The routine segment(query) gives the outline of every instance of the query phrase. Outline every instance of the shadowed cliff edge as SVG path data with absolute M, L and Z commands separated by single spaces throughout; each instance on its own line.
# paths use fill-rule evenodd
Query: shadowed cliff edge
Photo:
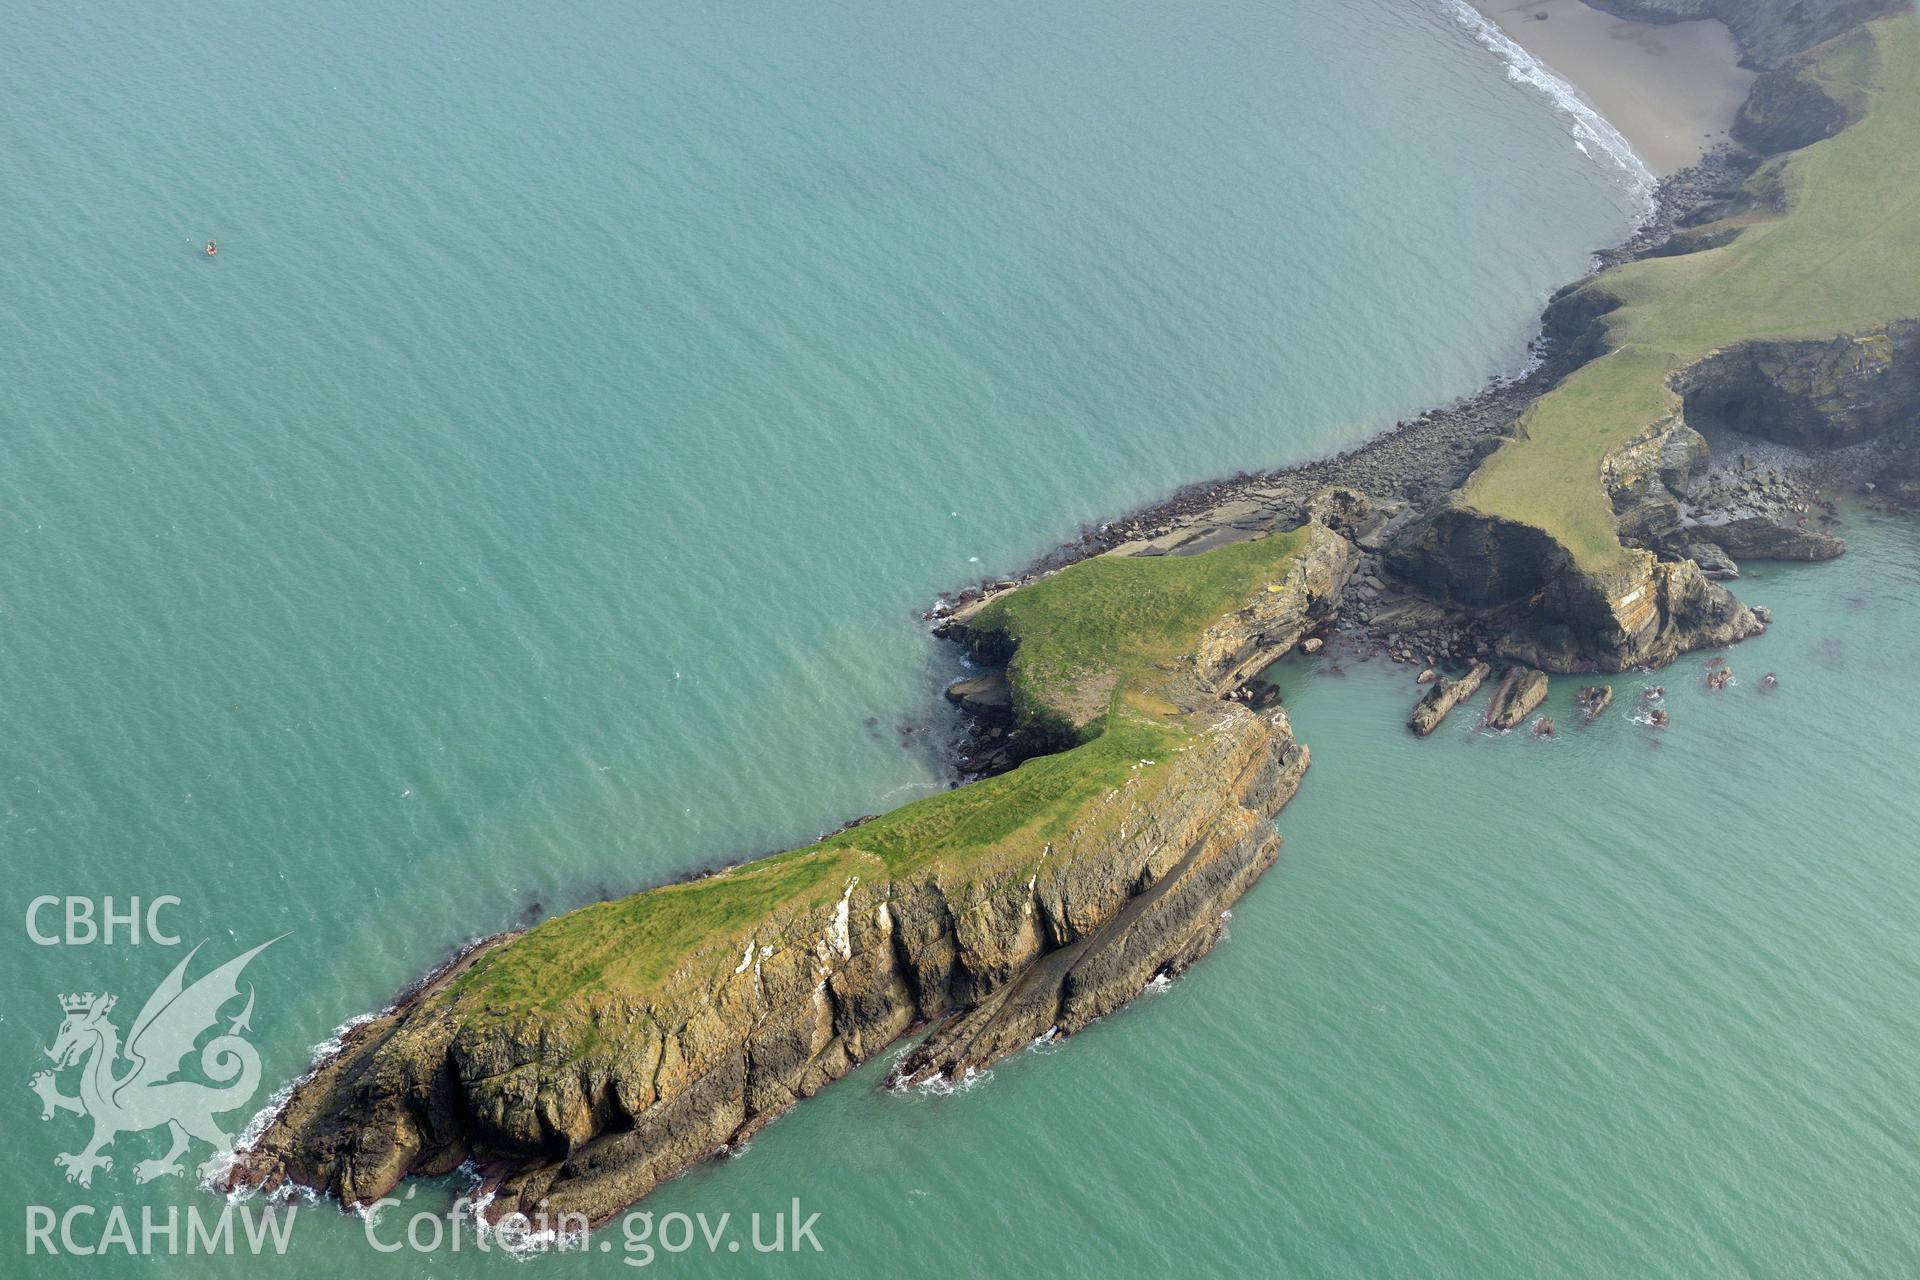
M 497 1218 L 517 1209 L 606 1217 L 922 1026 L 930 1032 L 895 1065 L 895 1080 L 957 1079 L 1043 1035 L 1072 1033 L 1213 946 L 1223 912 L 1278 855 L 1272 818 L 1299 787 L 1308 752 L 1249 682 L 1273 658 L 1335 624 L 1395 657 L 1467 672 L 1436 684 L 1413 726 L 1424 733 L 1503 657 L 1515 663 L 1500 683 L 1523 718 L 1550 671 L 1627 668 L 1742 639 L 1767 621 L 1723 586 L 1741 557 L 1825 558 L 1844 546 L 1816 522 L 1817 483 L 1869 483 L 1896 500 L 1920 497 L 1920 24 L 1905 15 L 1854 27 L 1882 4 L 1605 0 L 1601 7 L 1639 18 L 1723 16 L 1760 75 L 1729 149 L 1668 182 L 1654 222 L 1600 272 L 1554 298 L 1537 369 L 1335 460 L 1188 489 L 1160 507 L 1091 531 L 1027 575 L 967 591 L 936 609 L 943 631 L 1007 673 L 965 694 L 1003 720 L 991 777 L 858 824 L 805 848 L 580 910 L 479 946 L 351 1036 L 302 1083 L 235 1164 L 230 1185 L 306 1185 L 362 1205 L 409 1176 L 479 1166 Z M 1750 445 L 1791 451 L 1761 470 L 1741 454 Z

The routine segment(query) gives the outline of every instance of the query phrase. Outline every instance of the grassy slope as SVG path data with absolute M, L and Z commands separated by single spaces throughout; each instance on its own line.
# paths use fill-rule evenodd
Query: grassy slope
M 1866 116 L 1840 134 L 1787 157 L 1779 173 L 1788 201 L 1786 215 L 1752 224 L 1730 245 L 1675 258 L 1649 259 L 1608 270 L 1594 284 L 1625 304 L 1606 318 L 1610 353 L 1576 372 L 1527 411 L 1527 438 L 1508 443 L 1472 476 L 1464 497 L 1478 510 L 1546 528 L 1590 568 L 1603 568 L 1623 555 L 1599 476 L 1603 455 L 1667 413 L 1677 402 L 1665 382 L 1670 374 L 1716 349 L 1753 339 L 1815 339 L 1864 330 L 1897 318 L 1920 315 L 1920 21 L 1907 16 L 1884 20 L 1842 40 L 1823 57 L 1817 73 L 1829 89 L 1864 102 Z
M 715 957 L 734 964 L 750 931 L 783 907 L 821 906 L 840 896 L 849 877 L 959 874 L 1035 864 L 1047 842 L 1088 821 L 1089 803 L 1135 778 L 1150 797 L 1162 771 L 1142 762 L 1163 760 L 1190 733 L 1169 704 L 1159 708 L 1150 692 L 1160 668 L 1188 651 L 1208 626 L 1284 575 L 1304 540 L 1296 531 L 1189 557 L 1097 558 L 1010 593 L 986 609 L 974 625 L 1002 629 L 1018 640 L 1016 697 L 1039 708 L 1056 692 L 1094 681 L 1109 689 L 1110 703 L 1072 750 L 1029 760 L 1010 773 L 925 798 L 813 845 L 684 884 L 665 886 L 558 916 L 476 962 L 448 992 L 474 1016 L 510 1017 L 530 1010 L 554 1010 L 580 995 L 602 990 L 643 998 L 703 953 L 691 971 L 709 972 Z
M 1231 545 L 1192 557 L 1102 557 L 1087 561 L 1054 578 L 1000 598 L 982 611 L 972 624 L 979 630 L 1003 632 L 1020 643 L 1010 669 L 1017 714 L 1024 717 L 1052 715 L 1071 720 L 1089 738 L 1098 736 L 1114 706 L 1130 703 L 1145 710 L 1156 667 L 1184 653 L 1212 622 L 1284 575 L 1304 536 L 1297 532 Z

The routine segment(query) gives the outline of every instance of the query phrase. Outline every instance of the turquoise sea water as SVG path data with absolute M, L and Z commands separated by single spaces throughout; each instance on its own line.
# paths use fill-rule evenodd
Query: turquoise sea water
M 938 651 L 913 616 L 938 589 L 1017 566 L 1075 531 L 1190 479 L 1323 453 L 1518 363 L 1540 301 L 1627 226 L 1627 191 L 1437 3 L 880 6 L 155 4 L 17 7 L 0 92 L 0 440 L 0 865 L 6 872 L 0 1114 L 16 1148 L 0 1174 L 0 1252 L 22 1258 L 26 1206 L 218 1204 L 176 1182 L 133 1186 L 140 1137 L 84 1192 L 52 1165 L 84 1132 L 26 1092 L 69 990 L 119 991 L 124 1025 L 178 950 L 32 945 L 22 923 L 35 895 L 182 897 L 170 921 L 216 959 L 289 930 L 250 970 L 269 1082 L 297 1075 L 317 1042 L 471 937 L 716 861 L 783 846 L 938 786 Z M 1398 676 L 1289 677 L 1298 720 L 1320 763 L 1283 823 L 1291 853 L 1242 909 L 1231 942 L 1192 975 L 1047 1057 L 1026 1054 L 965 1095 L 890 1097 L 861 1075 L 660 1194 L 652 1208 L 751 1213 L 804 1197 L 837 1272 L 889 1274 L 911 1258 L 989 1274 L 1038 1258 L 1068 1272 L 1161 1271 L 1183 1262 L 1317 1274 L 1739 1271 L 1786 1274 L 1846 1243 L 1862 1268 L 1912 1252 L 1888 1204 L 1913 1187 L 1899 919 L 1914 890 L 1892 833 L 1913 816 L 1884 783 L 1907 743 L 1856 759 L 1864 707 L 1896 737 L 1915 553 L 1899 528 L 1872 528 L 1885 553 L 1768 577 L 1780 695 L 1686 704 L 1658 750 L 1625 724 L 1555 743 L 1400 740 Z M 22 1259 L 31 1274 L 457 1274 L 500 1258 L 372 1254 L 356 1221 L 313 1207 L 280 1261 Z M 660 1256 L 677 1270 L 781 1270 L 777 1259 Z M 614 1269 L 619 1257 L 547 1256 L 529 1266 Z

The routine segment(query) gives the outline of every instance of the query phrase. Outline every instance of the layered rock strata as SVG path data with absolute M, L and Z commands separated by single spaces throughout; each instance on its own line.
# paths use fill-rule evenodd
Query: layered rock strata
M 1460 677 L 1441 677 L 1434 681 L 1416 706 L 1407 724 L 1415 734 L 1423 737 L 1429 735 L 1453 709 L 1470 697 L 1478 690 L 1491 670 L 1488 664 L 1479 661 Z
M 1550 682 L 1543 672 L 1529 667 L 1515 666 L 1506 671 L 1492 694 L 1485 721 L 1489 727 L 1504 732 L 1516 728 L 1544 703 Z

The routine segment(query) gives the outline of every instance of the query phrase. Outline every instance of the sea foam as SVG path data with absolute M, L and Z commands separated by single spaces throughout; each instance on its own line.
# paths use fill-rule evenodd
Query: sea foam
M 1504 62 L 1509 80 L 1544 95 L 1569 127 L 1576 146 L 1582 153 L 1618 169 L 1624 175 L 1635 206 L 1635 221 L 1642 221 L 1651 214 L 1658 179 L 1619 130 L 1581 96 L 1577 89 L 1506 34 L 1499 26 L 1465 0 L 1443 0 L 1446 8 L 1475 38 Z

